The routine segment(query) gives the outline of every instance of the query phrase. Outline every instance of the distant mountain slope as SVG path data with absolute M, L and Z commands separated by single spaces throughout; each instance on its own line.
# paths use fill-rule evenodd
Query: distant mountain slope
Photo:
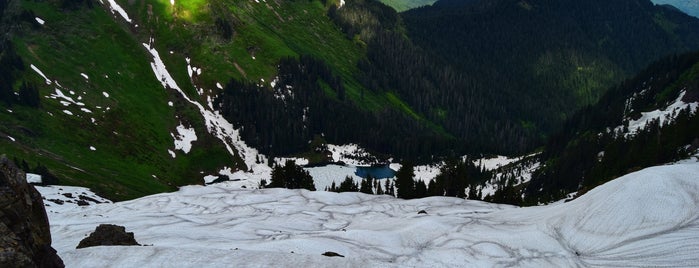
M 668 4 L 673 6 L 690 15 L 695 17 L 699 17 L 699 1 L 691 0 L 652 0 L 654 3 L 659 5 L 664 4 Z
M 515 123 L 514 127 L 541 135 L 548 135 L 582 106 L 595 103 L 607 88 L 638 71 L 660 57 L 699 48 L 699 20 L 669 9 L 655 6 L 648 0 L 601 1 L 545 0 L 541 1 L 485 0 L 481 1 L 450 1 L 442 6 L 440 1 L 431 6 L 410 10 L 401 14 L 410 38 L 418 45 L 443 63 L 453 67 L 458 74 L 468 78 L 472 82 L 457 89 L 464 95 L 492 101 L 485 113 L 491 116 L 500 112 L 508 119 L 491 118 L 491 120 L 510 120 Z M 505 137 L 512 140 L 518 137 Z
M 438 0 L 381 0 L 381 2 L 393 8 L 397 11 L 400 12 L 405 11 L 409 9 L 415 8 L 423 6 L 430 5 L 437 1 Z
M 613 178 L 646 167 L 680 160 L 697 153 L 699 147 L 699 52 L 669 58 L 656 62 L 637 76 L 612 89 L 595 105 L 587 107 L 578 113 L 567 122 L 564 130 L 550 139 L 541 156 L 542 168 L 535 173 L 526 189 L 526 194 L 533 203 L 560 199 L 568 193 L 577 191 L 584 192 Z

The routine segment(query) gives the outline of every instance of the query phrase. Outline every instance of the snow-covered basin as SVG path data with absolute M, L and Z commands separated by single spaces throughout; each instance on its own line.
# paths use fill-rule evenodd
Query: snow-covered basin
M 130 201 L 50 211 L 49 215 L 54 246 L 68 267 L 288 267 L 292 266 L 315 267 L 486 267 L 501 266 L 548 267 L 673 266 L 699 266 L 699 164 L 693 162 L 648 168 L 625 176 L 594 189 L 572 202 L 539 207 L 522 208 L 454 198 L 436 197 L 413 200 L 401 200 L 390 197 L 352 193 L 311 192 L 303 190 L 270 189 L 256 190 L 235 188 L 225 183 L 208 186 L 186 186 L 177 192 L 154 195 Z M 102 223 L 123 224 L 144 247 L 99 247 L 75 249 L 77 243 Z M 346 258 L 331 258 L 320 255 L 328 250 L 341 254 Z M 424 209 L 428 214 L 417 214 Z

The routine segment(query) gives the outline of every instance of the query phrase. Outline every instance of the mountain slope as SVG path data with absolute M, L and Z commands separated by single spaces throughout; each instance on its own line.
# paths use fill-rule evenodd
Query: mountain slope
M 62 183 L 86 185 L 114 199 L 132 198 L 146 194 L 175 189 L 174 185 L 200 182 L 200 171 L 212 172 L 224 165 L 234 166 L 234 157 L 204 131 L 204 123 L 193 107 L 182 105 L 179 96 L 163 89 L 151 70 L 147 52 L 126 26 L 115 21 L 108 11 L 98 6 L 60 7 L 61 2 L 10 1 L 2 17 L 6 26 L 13 20 L 6 44 L 5 55 L 19 54 L 23 61 L 22 72 L 18 72 L 15 83 L 27 83 L 35 92 L 35 105 L 21 105 L 5 98 L 2 113 L 2 150 L 15 157 L 28 162 L 27 167 L 48 177 L 59 177 Z M 194 148 L 178 147 L 175 141 L 185 139 L 178 129 L 195 131 L 187 138 L 196 140 Z M 168 105 L 169 101 L 179 105 Z
M 571 192 L 579 191 L 584 192 L 613 178 L 637 169 L 679 160 L 696 153 L 699 143 L 699 116 L 696 111 L 699 106 L 699 53 L 694 53 L 665 59 L 652 65 L 635 77 L 612 89 L 597 104 L 584 109 L 567 122 L 565 129 L 550 139 L 542 154 L 542 168 L 536 172 L 526 190 L 526 194 L 535 202 L 556 200 Z
M 381 144 L 395 137 L 393 144 L 400 144 L 400 139 L 435 132 L 408 114 L 410 107 L 394 95 L 369 90 L 357 79 L 358 63 L 365 53 L 361 44 L 349 38 L 324 14 L 336 4 L 314 1 L 301 3 L 238 1 L 189 1 L 185 2 L 153 1 L 106 1 L 14 1 L 2 2 L 2 26 L 9 34 L 2 37 L 3 75 L 0 85 L 3 101 L 0 149 L 21 161 L 27 162 L 25 169 L 59 180 L 63 183 L 84 185 L 117 200 L 175 189 L 176 185 L 200 183 L 205 175 L 230 174 L 237 171 L 261 174 L 269 171 L 268 158 L 242 142 L 240 136 L 270 154 L 295 153 L 311 150 L 306 141 L 319 137 L 320 142 L 346 142 L 355 136 Z M 273 96 L 277 88 L 292 85 L 290 79 L 278 78 L 280 62 L 304 56 L 319 62 L 327 76 L 312 82 L 320 94 L 313 95 L 316 101 L 324 105 L 308 112 L 303 102 L 297 103 L 303 112 L 297 117 L 287 110 L 285 101 L 247 103 L 253 107 L 273 107 L 302 134 L 272 141 L 251 139 L 258 133 L 275 137 L 289 135 L 289 128 L 254 129 L 260 120 L 247 121 L 243 116 L 262 114 L 247 110 L 242 116 L 217 105 L 225 103 L 227 87 L 237 94 L 245 90 L 234 85 L 254 85 L 255 96 L 263 98 Z M 349 120 L 364 123 L 366 128 L 358 128 L 345 124 Z M 265 118 L 264 124 L 281 123 Z M 336 112 L 339 120 L 328 120 Z M 380 148 L 386 151 L 398 145 Z M 302 130 L 310 125 L 312 131 Z M 335 107 L 344 107 L 340 113 Z
M 695 17 L 699 17 L 699 2 L 691 0 L 653 0 L 653 3 L 660 5 L 671 5 L 690 15 Z
M 473 81 L 461 87 L 462 94 L 493 102 L 487 113 L 492 121 L 510 121 L 519 129 L 536 133 L 529 138 L 536 141 L 537 135 L 548 135 L 582 106 L 596 102 L 605 90 L 626 77 L 634 74 L 660 56 L 699 49 L 699 20 L 669 9 L 655 6 L 648 0 L 600 1 L 528 1 L 499 0 L 495 1 L 455 1 L 437 2 L 432 6 L 410 10 L 401 14 L 411 39 L 418 45 L 445 64 L 451 66 L 460 74 Z M 518 138 L 509 136 L 505 139 Z

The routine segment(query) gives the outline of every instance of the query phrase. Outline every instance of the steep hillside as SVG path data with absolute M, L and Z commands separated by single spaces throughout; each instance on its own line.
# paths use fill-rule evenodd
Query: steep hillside
M 596 105 L 585 108 L 566 123 L 564 130 L 550 139 L 542 154 L 542 168 L 535 173 L 525 191 L 531 202 L 549 201 L 560 199 L 568 193 L 578 191 L 582 193 L 615 177 L 646 167 L 680 160 L 696 153 L 699 148 L 699 115 L 697 111 L 699 104 L 699 52 L 665 59 L 654 64 L 634 78 L 610 90 Z
M 149 40 L 138 40 L 135 25 L 123 23 L 123 19 L 114 20 L 111 12 L 92 1 L 10 1 L 3 13 L 3 27 L 10 29 L 3 42 L 3 58 L 16 58 L 15 65 L 2 65 L 3 73 L 11 73 L 1 91 L 9 92 L 3 100 L 0 149 L 7 154 L 27 163 L 24 168 L 43 175 L 47 178 L 58 178 L 62 183 L 86 185 L 105 195 L 115 199 L 131 198 L 151 193 L 173 190 L 175 185 L 197 183 L 201 181 L 201 172 L 213 172 L 224 166 L 244 165 L 236 156 L 229 154 L 224 146 L 205 130 L 205 122 L 195 107 L 186 104 L 182 96 L 171 90 L 165 90 L 154 75 L 150 62 L 154 60 L 141 43 Z M 28 94 L 20 94 L 19 102 L 13 98 L 13 91 L 23 92 Z
M 329 160 L 317 149 L 327 142 L 360 142 L 372 149 L 402 155 L 430 155 L 449 145 L 439 140 L 454 140 L 436 125 L 430 123 L 392 92 L 368 88 L 365 81 L 358 82 L 360 59 L 364 59 L 365 43 L 338 28 L 325 13 L 336 9 L 318 2 L 290 3 L 259 3 L 251 1 L 212 1 L 207 4 L 195 2 L 133 2 L 55 1 L 37 2 L 16 0 L 2 3 L 3 26 L 8 33 L 3 40 L 2 104 L 4 108 L 1 149 L 23 163 L 24 170 L 44 175 L 44 182 L 85 185 L 115 200 L 128 199 L 151 193 L 173 190 L 177 185 L 201 183 L 204 176 L 221 174 L 234 178 L 247 177 L 234 172 L 249 172 L 257 178 L 268 176 L 272 160 L 246 144 L 252 145 L 271 156 L 309 151 L 314 152 L 313 161 L 321 162 Z
M 498 122 L 510 122 L 514 128 L 530 131 L 528 139 L 534 140 L 555 130 L 580 107 L 595 103 L 606 89 L 638 71 L 660 57 L 699 48 L 699 20 L 674 10 L 653 5 L 649 0 L 593 1 L 546 0 L 536 1 L 496 0 L 492 1 L 440 1 L 431 6 L 410 10 L 401 14 L 411 39 L 439 61 L 452 67 L 459 75 L 467 77 L 469 82 L 456 89 L 466 96 L 491 103 L 483 109 L 485 126 Z M 454 124 L 445 126 L 448 131 L 465 130 L 469 127 Z M 454 105 L 445 105 L 446 115 L 452 114 Z M 503 144 L 519 136 L 505 135 Z M 409 103 L 416 100 L 407 97 Z

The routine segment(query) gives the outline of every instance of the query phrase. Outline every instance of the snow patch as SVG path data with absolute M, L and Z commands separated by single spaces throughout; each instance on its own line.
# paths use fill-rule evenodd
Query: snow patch
M 69 106 L 70 104 L 74 104 L 78 106 L 85 106 L 85 104 L 81 102 L 75 101 L 73 98 L 66 95 L 59 89 L 55 87 L 55 93 L 48 96 L 49 98 L 57 100 L 65 106 Z
M 642 112 L 640 118 L 636 120 L 630 120 L 626 126 L 628 130 L 625 134 L 625 137 L 632 136 L 644 129 L 646 125 L 652 121 L 657 120 L 661 126 L 673 120 L 679 111 L 689 108 L 691 113 L 696 113 L 699 103 L 695 102 L 691 103 L 686 103 L 682 100 L 686 93 L 685 89 L 680 93 L 677 99 L 666 108 L 663 110 L 658 109 L 648 112 Z M 624 129 L 623 125 L 615 128 L 615 132 L 620 132 Z
M 81 76 L 87 80 L 89 80 L 89 76 L 88 75 L 84 73 L 80 73 Z
M 434 179 L 441 173 L 441 169 L 444 164 L 442 163 L 436 163 L 438 164 L 423 165 L 419 165 L 414 167 L 414 170 L 415 180 L 421 181 L 425 183 L 426 185 L 430 181 Z
M 8 135 L 7 137 L 10 141 L 15 142 L 16 140 L 16 139 Z
M 356 144 L 337 145 L 329 144 L 328 143 L 327 148 L 331 153 L 333 162 L 342 162 L 349 165 L 358 166 L 364 166 L 368 165 L 377 164 L 374 157 L 363 148 Z
M 73 113 L 71 111 L 67 110 L 63 110 L 64 113 L 68 115 L 73 115 Z
M 93 146 L 91 146 L 88 148 L 92 151 L 96 151 L 96 148 Z
M 40 25 L 44 25 L 45 23 L 46 22 L 42 19 L 38 17 L 35 17 L 35 19 Z
M 78 213 L 98 204 L 111 203 L 113 202 L 96 194 L 87 188 L 70 186 L 37 186 L 35 187 L 43 197 L 46 211 L 49 218 L 58 214 L 67 213 Z M 89 206 L 81 206 L 77 204 L 81 200 Z M 76 218 L 76 225 L 80 220 Z
M 52 82 L 46 76 L 39 68 L 32 64 L 30 64 L 31 69 L 32 69 L 43 78 L 45 79 L 45 83 L 48 85 L 51 85 Z
M 356 167 L 352 166 L 340 165 L 327 165 L 325 166 L 304 168 L 313 178 L 316 189 L 320 191 L 330 187 L 332 185 L 333 181 L 338 188 L 340 183 L 344 181 L 347 176 L 351 177 L 355 183 L 361 182 L 362 178 L 356 175 Z M 383 179 L 381 181 L 383 184 Z
M 110 97 L 109 93 L 105 92 L 102 92 L 102 93 L 105 98 L 109 98 Z
M 185 153 L 189 153 L 192 146 L 192 142 L 198 140 L 194 128 L 186 128 L 181 124 L 176 127 L 177 135 L 171 133 L 172 138 L 173 137 L 176 150 L 181 150 Z
M 108 4 L 109 2 L 110 8 L 112 13 L 116 12 L 120 14 L 123 19 L 129 23 L 132 23 L 132 21 L 129 17 L 125 10 L 114 0 L 107 0 Z
M 486 170 L 494 170 L 509 164 L 513 163 L 522 159 L 521 157 L 515 158 L 511 158 L 504 156 L 502 156 L 498 155 L 498 156 L 486 158 L 477 159 L 472 161 L 476 166 L 481 166 Z
M 42 176 L 38 174 L 28 173 L 26 173 L 26 179 L 27 183 L 39 184 L 42 183 Z
M 278 158 L 274 158 L 274 162 L 279 165 L 283 165 L 289 160 L 293 161 L 296 165 L 305 165 L 309 164 L 309 160 L 304 158 L 284 157 L 276 157 Z

